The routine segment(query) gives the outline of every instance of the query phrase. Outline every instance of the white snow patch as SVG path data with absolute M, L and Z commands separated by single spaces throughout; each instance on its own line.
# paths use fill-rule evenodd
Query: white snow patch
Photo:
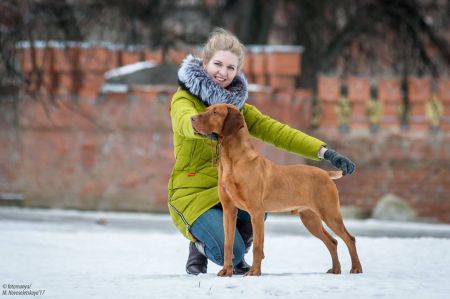
M 400 298 L 448 298 L 450 291 L 448 276 L 450 265 L 450 239 L 424 238 L 377 238 L 357 237 L 357 245 L 364 272 L 363 274 L 349 274 L 350 260 L 345 244 L 339 239 L 339 252 L 343 273 L 339 275 L 325 274 L 331 263 L 329 254 L 322 242 L 310 236 L 290 236 L 267 233 L 265 240 L 265 256 L 262 267 L 263 275 L 259 277 L 234 276 L 230 278 L 220 278 L 215 275 L 221 268 L 209 262 L 208 274 L 196 276 L 187 275 L 184 268 L 188 252 L 188 241 L 175 231 L 164 233 L 150 229 L 124 229 L 92 223 L 82 225 L 78 222 L 49 222 L 37 217 L 33 221 L 21 220 L 9 220 L 2 217 L 0 221 L 0 285 L 17 284 L 32 284 L 31 290 L 46 290 L 44 298 L 227 298 L 234 296 L 245 298 Z M 119 219 L 130 217 L 125 214 L 113 214 L 112 218 Z M 88 217 L 98 218 L 105 213 L 89 213 Z M 83 212 L 71 212 L 73 216 L 79 217 Z M 280 218 L 273 217 L 272 221 L 284 221 Z M 137 219 L 146 218 L 146 215 L 137 215 Z M 251 253 L 245 258 L 251 263 Z M 54 216 L 58 216 L 62 212 L 52 212 Z M 160 220 L 168 216 L 155 216 Z
M 154 61 L 143 61 L 139 62 L 126 65 L 121 67 L 115 68 L 110 70 L 105 73 L 105 78 L 108 79 L 119 76 L 133 73 L 142 70 L 152 68 L 158 65 L 158 63 Z

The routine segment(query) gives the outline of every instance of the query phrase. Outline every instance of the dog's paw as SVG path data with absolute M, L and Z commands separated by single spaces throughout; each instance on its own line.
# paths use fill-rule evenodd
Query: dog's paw
M 360 267 L 355 267 L 351 269 L 350 272 L 350 273 L 355 274 L 363 273 L 362 268 Z
M 224 277 L 231 277 L 233 273 L 233 267 L 231 266 L 227 266 L 229 267 L 224 267 L 218 272 L 217 276 Z
M 341 269 L 339 268 L 332 268 L 328 270 L 327 273 L 332 274 L 341 274 Z
M 261 270 L 260 268 L 258 269 L 251 267 L 249 271 L 248 272 L 243 275 L 245 276 L 261 276 Z

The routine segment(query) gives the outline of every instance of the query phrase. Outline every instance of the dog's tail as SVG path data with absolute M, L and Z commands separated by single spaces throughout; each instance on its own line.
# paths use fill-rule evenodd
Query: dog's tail
M 327 171 L 328 174 L 331 179 L 335 180 L 340 178 L 344 175 L 342 175 L 342 171 Z

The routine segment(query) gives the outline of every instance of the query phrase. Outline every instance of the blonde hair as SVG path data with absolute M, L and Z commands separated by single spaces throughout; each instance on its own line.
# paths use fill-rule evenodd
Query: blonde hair
M 245 46 L 241 43 L 237 37 L 228 31 L 224 29 L 220 28 L 215 28 L 211 33 L 208 40 L 203 48 L 202 54 L 204 63 L 208 63 L 212 58 L 217 51 L 228 51 L 232 53 L 238 57 L 238 70 L 241 70 L 243 63 L 245 55 Z

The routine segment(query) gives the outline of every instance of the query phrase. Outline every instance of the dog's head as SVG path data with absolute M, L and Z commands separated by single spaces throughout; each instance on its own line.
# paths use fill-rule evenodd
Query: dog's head
M 215 134 L 219 137 L 226 137 L 232 135 L 240 129 L 245 126 L 244 118 L 240 112 L 235 106 L 228 104 L 215 104 L 208 107 L 207 111 L 191 117 L 191 121 L 194 131 L 201 135 L 210 136 Z

